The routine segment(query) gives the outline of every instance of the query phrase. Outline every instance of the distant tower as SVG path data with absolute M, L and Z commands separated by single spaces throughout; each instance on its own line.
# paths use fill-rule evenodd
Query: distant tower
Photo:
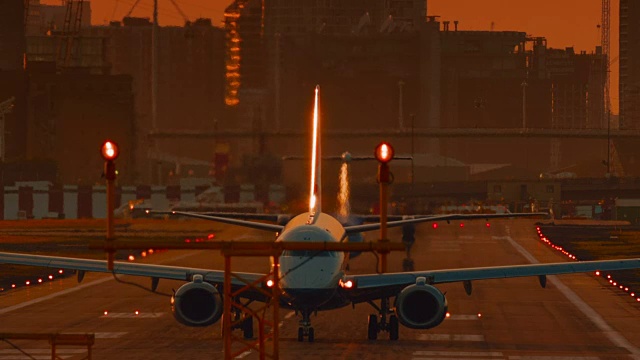
M 620 70 L 619 74 L 620 124 L 620 129 L 640 129 L 640 69 L 637 65 L 640 61 L 640 3 L 636 0 L 620 0 L 620 17 L 619 30 L 620 34 L 619 41 L 620 49 L 619 60 Z
M 17 70 L 23 68 L 23 64 L 25 49 L 24 3 L 22 0 L 13 0 L 11 1 L 3 1 L 2 9 L 0 12 L 0 70 Z

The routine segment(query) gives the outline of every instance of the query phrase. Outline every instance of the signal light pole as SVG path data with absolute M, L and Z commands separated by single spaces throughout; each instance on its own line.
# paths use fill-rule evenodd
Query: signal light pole
M 119 154 L 119 147 L 112 141 L 108 140 L 103 143 L 101 150 L 101 154 L 105 162 L 103 175 L 106 179 L 107 185 L 106 198 L 107 196 L 107 212 L 106 216 L 107 222 L 107 226 L 106 239 L 109 243 L 114 240 L 114 216 L 115 198 L 114 200 L 116 172 L 115 161 Z M 115 249 L 107 249 L 108 270 L 113 271 Z
M 390 173 L 388 163 L 393 159 L 394 153 L 393 147 L 388 142 L 382 142 L 374 149 L 374 154 L 379 163 L 378 169 L 377 180 L 380 185 L 380 221 L 381 225 L 380 230 L 380 237 L 379 242 L 388 242 L 387 233 L 387 213 L 388 191 L 388 186 L 392 181 L 392 174 Z M 379 272 L 383 273 L 387 272 L 387 258 L 388 252 L 381 252 L 380 255 Z

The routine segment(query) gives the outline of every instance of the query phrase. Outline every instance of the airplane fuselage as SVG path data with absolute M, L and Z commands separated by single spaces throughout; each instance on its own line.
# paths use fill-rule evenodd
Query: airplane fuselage
M 343 266 L 346 257 L 344 252 L 291 250 L 284 252 L 279 259 L 280 267 L 279 272 L 280 286 L 283 292 L 283 305 L 296 309 L 316 309 L 323 306 L 334 299 L 339 287 L 339 281 L 344 277 Z M 344 228 L 338 220 L 328 214 L 320 213 L 312 222 L 309 213 L 304 213 L 293 218 L 285 227 L 278 237 L 276 241 L 291 242 L 339 242 L 343 239 L 347 239 Z

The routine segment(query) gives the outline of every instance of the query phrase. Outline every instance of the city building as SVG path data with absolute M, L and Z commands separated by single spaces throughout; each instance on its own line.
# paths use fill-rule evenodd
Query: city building
M 53 179 L 57 184 L 92 185 L 102 182 L 103 161 L 99 155 L 99 147 L 107 138 L 116 141 L 122 153 L 117 159 L 118 179 L 121 183 L 130 184 L 135 182 L 137 165 L 135 153 L 140 152 L 138 141 L 142 137 L 135 129 L 134 98 L 132 90 L 132 79 L 130 75 L 109 75 L 74 72 L 56 73 L 54 68 L 34 67 L 29 70 L 29 108 L 27 124 L 28 131 L 26 159 L 50 159 L 57 165 L 57 178 Z
M 225 115 L 224 100 L 224 33 L 222 29 L 212 26 L 210 19 L 199 19 L 182 27 L 158 27 L 158 70 L 157 117 L 155 127 L 160 130 L 175 130 L 212 131 L 218 128 L 235 127 L 235 122 Z M 216 145 L 210 142 L 174 139 L 166 139 L 153 143 L 148 135 L 153 129 L 151 110 L 152 65 L 151 44 L 152 25 L 148 19 L 125 18 L 123 22 L 114 22 L 107 26 L 99 26 L 83 29 L 82 37 L 108 39 L 104 49 L 105 59 L 109 66 L 109 73 L 113 75 L 130 75 L 133 81 L 132 88 L 135 98 L 135 125 L 138 141 L 138 149 L 136 163 L 138 168 L 137 181 L 148 183 L 163 183 L 174 165 L 169 157 L 189 157 L 212 161 Z
M 619 95 L 620 129 L 640 129 L 640 67 L 637 65 L 640 61 L 640 2 L 632 0 L 620 0 L 619 27 Z

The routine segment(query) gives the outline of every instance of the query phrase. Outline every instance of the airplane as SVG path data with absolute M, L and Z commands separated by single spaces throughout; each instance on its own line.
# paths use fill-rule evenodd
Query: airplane
M 346 273 L 344 266 L 347 255 L 343 252 L 322 251 L 318 252 L 285 251 L 279 259 L 280 265 L 278 272 L 282 307 L 295 310 L 301 317 L 297 340 L 313 342 L 315 337 L 314 329 L 311 325 L 311 315 L 316 312 L 336 309 L 365 302 L 371 304 L 377 312 L 368 316 L 367 339 L 376 340 L 380 332 L 387 331 L 390 340 L 399 340 L 399 324 L 412 329 L 429 329 L 437 326 L 445 319 L 448 307 L 447 297 L 436 285 L 445 283 L 462 282 L 468 295 L 472 292 L 471 282 L 477 280 L 532 276 L 537 276 L 544 288 L 547 275 L 640 268 L 640 258 L 628 259 L 482 267 L 352 275 Z M 173 315 L 178 322 L 188 326 L 209 326 L 220 320 L 222 311 L 221 293 L 224 275 L 222 270 L 116 262 L 112 271 L 107 270 L 107 261 L 0 252 L 0 263 L 6 263 L 78 270 L 80 274 L 89 271 L 141 276 L 152 278 L 152 291 L 156 289 L 160 278 L 186 281 L 174 294 L 171 300 Z M 320 143 L 318 135 L 318 103 L 319 87 L 315 88 L 313 139 L 309 199 L 309 210 L 291 219 L 285 226 L 190 213 L 159 212 L 222 222 L 277 233 L 276 242 L 337 242 L 348 241 L 348 234 L 379 229 L 380 223 L 343 226 L 337 219 L 321 211 L 320 163 L 316 161 L 320 152 Z M 388 227 L 432 221 L 466 218 L 459 214 L 447 214 L 388 222 Z M 246 301 L 265 301 L 264 295 L 256 290 L 243 293 Z M 264 275 L 257 273 L 234 272 L 248 282 L 257 281 Z M 242 321 L 241 329 L 246 337 L 252 337 L 253 331 L 252 321 Z M 246 284 L 234 278 L 231 286 L 237 289 Z M 380 301 L 379 307 L 374 301 Z

